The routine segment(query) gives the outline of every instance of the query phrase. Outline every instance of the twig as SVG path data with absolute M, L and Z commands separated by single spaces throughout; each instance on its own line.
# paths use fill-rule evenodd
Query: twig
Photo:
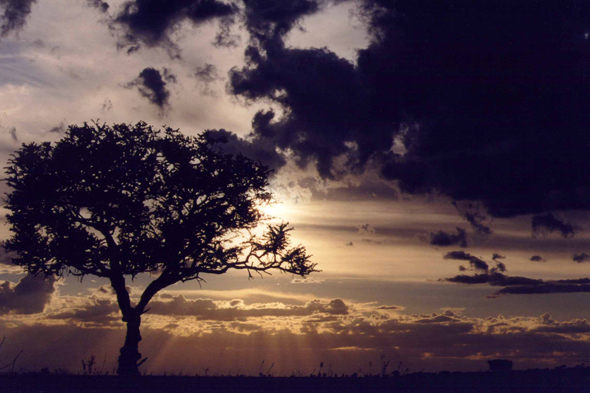
M 260 366 L 259 372 L 259 376 L 263 376 L 262 370 L 263 368 L 263 364 L 264 366 L 265 361 L 263 360 Z
M 270 367 L 267 372 L 267 376 L 270 376 L 270 373 L 272 369 L 274 366 L 274 361 Z
M 13 361 L 4 366 L 0 368 L 0 370 L 3 370 L 11 366 L 12 366 L 11 372 L 15 372 L 14 371 L 15 364 L 17 360 L 24 351 L 25 350 L 21 350 L 14 359 Z
M 105 364 L 106 362 L 107 354 L 105 351 L 105 353 L 102 365 L 101 366 L 99 373 L 99 375 L 102 375 Z

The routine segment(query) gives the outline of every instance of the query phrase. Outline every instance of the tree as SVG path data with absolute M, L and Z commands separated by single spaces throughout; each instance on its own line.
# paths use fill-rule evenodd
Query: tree
M 188 137 L 169 127 L 159 132 L 142 122 L 135 124 L 70 126 L 64 138 L 57 143 L 25 144 L 11 156 L 6 169 L 7 183 L 13 189 L 6 197 L 7 218 L 13 235 L 5 244 L 6 250 L 16 252 L 13 262 L 33 274 L 65 276 L 71 274 L 77 276 L 93 275 L 110 279 L 127 329 L 125 342 L 119 354 L 118 375 L 139 375 L 139 366 L 144 362 L 139 351 L 141 315 L 148 311 L 148 304 L 157 292 L 175 283 L 201 279 L 204 274 L 222 274 L 231 269 L 245 269 L 249 275 L 275 270 L 305 276 L 317 270 L 303 246 L 290 247 L 289 233 L 292 229 L 287 224 L 269 225 L 262 235 L 254 236 L 253 231 L 266 217 L 258 208 L 273 201 L 268 188 L 269 169 L 241 155 L 225 155 L 207 132 L 197 137 Z M 157 276 L 147 286 L 136 304 L 131 301 L 125 280 L 146 272 Z

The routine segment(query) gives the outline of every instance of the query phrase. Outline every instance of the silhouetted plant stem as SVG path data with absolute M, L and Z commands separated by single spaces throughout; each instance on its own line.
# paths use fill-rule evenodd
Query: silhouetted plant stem
M 14 370 L 16 362 L 21 355 L 24 351 L 25 350 L 21 350 L 16 356 L 13 360 L 13 361 L 4 366 L 0 368 L 0 370 L 3 370 L 9 367 L 11 367 L 11 373 L 14 373 Z

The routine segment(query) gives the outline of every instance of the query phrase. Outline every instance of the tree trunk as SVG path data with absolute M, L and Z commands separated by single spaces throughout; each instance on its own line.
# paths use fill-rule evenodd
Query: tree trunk
M 123 319 L 127 324 L 127 332 L 124 346 L 121 348 L 119 357 L 117 373 L 121 376 L 140 376 L 139 367 L 144 361 L 140 362 L 141 356 L 138 349 L 139 342 L 142 340 L 140 333 L 141 314 L 137 312 L 131 312 Z
M 127 289 L 126 290 L 124 276 L 113 274 L 110 278 L 111 284 L 116 293 L 120 309 L 127 326 L 127 331 L 124 345 L 121 349 L 118 364 L 117 374 L 121 376 L 140 376 L 139 366 L 145 362 L 147 358 L 142 360 L 138 348 L 139 343 L 142 339 L 140 333 L 141 316 L 145 311 L 147 305 L 154 295 L 160 290 L 178 281 L 177 279 L 172 279 L 164 272 L 158 278 L 148 285 L 141 297 L 139 303 L 134 307 L 132 307 Z

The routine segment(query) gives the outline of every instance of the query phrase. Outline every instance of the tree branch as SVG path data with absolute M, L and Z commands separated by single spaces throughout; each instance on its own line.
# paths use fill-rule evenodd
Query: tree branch
M 144 313 L 146 307 L 149 302 L 157 292 L 181 280 L 173 275 L 167 270 L 164 270 L 159 277 L 152 281 L 146 288 L 141 296 L 138 304 L 136 305 L 135 310 L 139 312 L 140 314 Z
M 129 293 L 126 288 L 125 277 L 121 274 L 118 275 L 114 274 L 109 277 L 112 286 L 117 296 L 117 300 L 120 308 L 123 315 L 123 321 L 127 321 L 128 318 L 132 310 Z

